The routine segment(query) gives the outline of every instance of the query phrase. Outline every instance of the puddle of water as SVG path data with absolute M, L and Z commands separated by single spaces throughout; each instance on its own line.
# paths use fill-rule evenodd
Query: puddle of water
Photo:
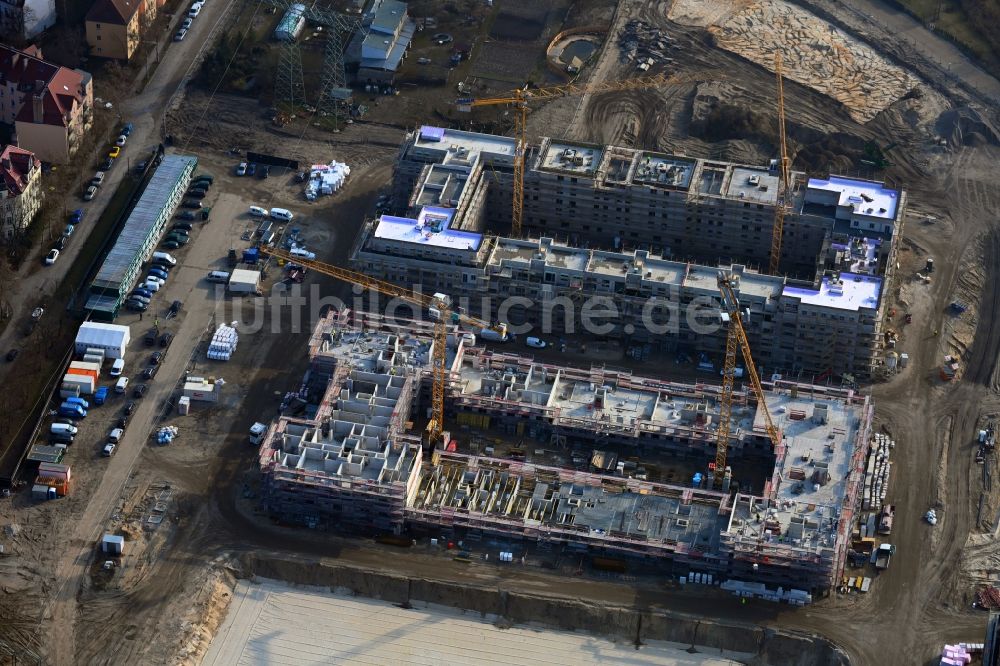
M 563 62 L 570 63 L 574 57 L 578 58 L 582 61 L 586 61 L 594 52 L 598 45 L 588 40 L 583 39 L 579 39 L 568 44 L 563 50 L 560 58 Z

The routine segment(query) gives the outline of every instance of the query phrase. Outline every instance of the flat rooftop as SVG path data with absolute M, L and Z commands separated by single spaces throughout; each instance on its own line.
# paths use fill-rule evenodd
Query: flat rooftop
M 604 151 L 604 147 L 586 144 L 579 144 L 550 141 L 547 144 L 543 142 L 541 154 L 538 161 L 538 170 L 553 171 L 590 176 L 594 175 L 601 161 Z
M 469 176 L 469 168 L 454 165 L 432 164 L 421 186 L 415 202 L 417 206 L 446 206 L 452 208 L 457 206 L 467 184 Z
M 712 655 L 688 652 L 689 645 L 645 639 L 637 650 L 633 643 L 615 642 L 588 634 L 520 627 L 498 628 L 495 617 L 414 602 L 412 608 L 401 608 L 399 604 L 344 594 L 334 594 L 327 588 L 295 586 L 267 579 L 258 579 L 254 582 L 238 581 L 229 609 L 202 662 L 206 666 L 296 666 L 313 663 L 418 665 L 479 664 L 486 666 L 563 666 L 611 664 L 638 666 L 723 666 L 751 659 L 751 654 L 712 649 Z
M 452 229 L 451 225 L 455 215 L 455 209 L 432 206 L 424 206 L 416 218 L 410 218 L 387 215 L 380 216 L 374 230 L 373 237 L 377 239 L 460 250 L 478 250 L 483 240 L 483 234 Z
M 882 278 L 852 273 L 841 273 L 838 281 L 824 275 L 819 291 L 809 288 L 794 286 L 785 286 L 781 295 L 788 297 L 795 297 L 805 304 L 857 312 L 862 308 L 877 309 L 882 286 Z
M 899 199 L 899 191 L 885 187 L 883 183 L 855 179 L 839 176 L 831 176 L 827 179 L 809 178 L 807 189 L 807 198 L 810 191 L 821 192 L 838 195 L 838 207 L 851 208 L 855 214 L 887 220 L 895 220 Z
M 696 164 L 695 160 L 676 157 L 658 153 L 642 152 L 637 159 L 637 164 L 633 179 L 633 183 L 673 187 L 687 190 L 690 186 Z
M 727 197 L 743 200 L 754 203 L 776 204 L 780 179 L 777 174 L 770 172 L 769 169 L 733 166 L 728 188 L 725 193 Z
M 512 138 L 423 125 L 415 135 L 413 145 L 410 150 L 426 153 L 441 159 L 444 164 L 456 164 L 471 166 L 477 163 L 481 158 L 487 161 L 499 161 L 513 164 L 516 148 L 516 141 Z

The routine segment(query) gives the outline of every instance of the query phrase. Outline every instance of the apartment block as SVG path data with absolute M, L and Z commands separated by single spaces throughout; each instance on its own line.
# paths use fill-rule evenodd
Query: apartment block
M 26 230 L 38 212 L 42 202 L 41 173 L 41 162 L 32 152 L 12 146 L 5 146 L 0 153 L 0 238 L 7 242 Z
M 85 18 L 86 39 L 92 55 L 104 58 L 123 60 L 129 60 L 139 47 L 143 33 L 155 20 L 158 4 L 155 0 L 95 0 Z
M 719 265 L 740 277 L 739 295 L 756 361 L 775 373 L 870 376 L 883 363 L 882 291 L 894 272 L 897 224 L 904 214 L 905 194 L 876 182 L 837 177 L 815 179 L 796 174 L 792 210 L 785 218 L 782 276 L 764 276 L 756 268 L 768 263 L 778 180 L 774 170 L 612 147 L 559 143 L 547 139 L 530 151 L 525 179 L 524 223 L 529 239 L 513 239 L 484 232 L 508 224 L 514 139 L 428 127 L 410 135 L 401 148 L 394 184 L 394 203 L 402 215 L 385 215 L 367 224 L 351 252 L 356 268 L 378 278 L 449 294 L 471 313 L 510 324 L 516 331 L 558 335 L 580 331 L 583 306 L 603 306 L 614 311 L 600 335 L 656 348 L 717 356 L 723 351 L 725 332 L 713 318 L 719 307 L 717 281 Z
M 81 70 L 73 70 L 50 63 L 42 59 L 40 50 L 33 48 L 19 50 L 0 44 L 0 121 L 13 127 L 18 147 L 31 151 L 43 162 L 66 164 L 75 153 L 93 122 L 93 92 L 91 75 Z

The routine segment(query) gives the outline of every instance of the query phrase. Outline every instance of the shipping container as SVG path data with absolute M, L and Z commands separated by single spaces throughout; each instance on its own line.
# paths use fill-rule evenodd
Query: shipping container
M 75 397 L 79 397 L 81 390 L 79 385 L 71 383 L 61 385 L 59 397 L 64 400 Z
M 97 363 L 82 361 L 74 361 L 69 364 L 71 369 L 87 370 L 92 371 L 99 374 L 101 369 L 101 365 Z

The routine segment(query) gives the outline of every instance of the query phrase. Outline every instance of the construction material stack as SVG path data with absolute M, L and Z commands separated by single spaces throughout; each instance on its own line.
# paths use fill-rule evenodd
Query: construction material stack
M 327 164 L 312 165 L 310 172 L 309 179 L 305 189 L 305 197 L 311 201 L 316 199 L 318 195 L 332 195 L 341 188 L 352 171 L 347 164 L 338 162 L 334 160 Z
M 872 443 L 868 458 L 863 493 L 863 510 L 881 510 L 885 499 L 888 486 L 888 481 L 892 463 L 889 460 L 891 450 L 895 445 L 894 441 L 884 434 L 876 433 L 873 437 Z
M 236 349 L 238 342 L 238 334 L 234 326 L 224 324 L 219 326 L 212 338 L 207 354 L 208 358 L 215 360 L 228 361 Z

